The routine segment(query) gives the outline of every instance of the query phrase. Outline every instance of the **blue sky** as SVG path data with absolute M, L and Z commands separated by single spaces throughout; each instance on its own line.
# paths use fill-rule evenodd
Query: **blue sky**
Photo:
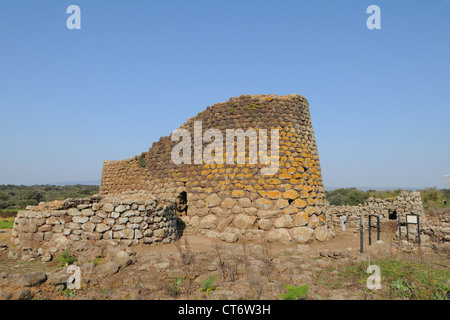
M 210 105 L 243 94 L 302 94 L 308 99 L 320 158 L 325 186 L 340 187 L 365 186 L 378 187 L 444 187 L 441 175 L 450 173 L 450 1 L 437 0 L 283 1 L 245 0 L 185 1 L 104 1 L 94 0 L 48 1 L 0 0 L 0 7 L 0 153 L 0 184 L 39 184 L 63 181 L 79 181 L 100 179 L 103 160 L 126 159 L 145 151 L 161 136 L 167 136 L 182 123 Z M 68 30 L 66 8 L 74 3 L 81 8 L 81 30 Z M 373 3 L 381 8 L 381 30 L 368 30 L 366 8 Z

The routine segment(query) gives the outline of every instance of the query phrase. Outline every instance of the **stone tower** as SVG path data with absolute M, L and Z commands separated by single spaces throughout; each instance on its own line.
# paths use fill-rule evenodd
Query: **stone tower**
M 318 153 L 307 100 L 299 95 L 243 95 L 209 107 L 180 126 L 193 139 L 190 146 L 191 162 L 175 164 L 171 153 L 181 140 L 172 141 L 170 136 L 161 138 L 146 152 L 127 160 L 104 162 L 100 190 L 101 195 L 110 195 L 146 191 L 159 197 L 171 199 L 182 199 L 181 217 L 189 230 L 232 241 L 244 235 L 248 239 L 255 239 L 263 236 L 270 242 L 294 242 L 304 243 L 314 239 L 322 241 L 329 237 L 329 223 L 324 212 L 325 198 Z M 227 133 L 229 129 L 246 133 L 254 131 L 258 140 L 252 146 L 251 139 L 246 139 L 244 156 L 234 144 L 234 163 L 227 162 Z M 213 152 L 215 161 L 209 164 L 196 161 L 195 155 L 202 155 L 212 140 L 204 139 L 208 129 L 216 129 L 215 133 L 222 133 L 223 141 L 213 140 L 223 146 L 223 155 Z M 278 169 L 270 174 L 263 175 L 262 169 L 268 168 L 268 158 L 272 161 L 279 160 Z M 261 135 L 267 131 L 267 155 L 260 147 Z M 256 164 L 250 152 L 258 144 Z M 243 157 L 245 163 L 237 163 L 237 156 Z M 276 141 L 276 131 L 279 137 Z

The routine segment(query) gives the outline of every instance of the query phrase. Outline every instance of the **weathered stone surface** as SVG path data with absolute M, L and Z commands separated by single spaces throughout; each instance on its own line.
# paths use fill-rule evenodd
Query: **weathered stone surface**
M 273 191 L 269 191 L 267 192 L 267 196 L 270 200 L 271 199 L 277 200 L 281 198 L 283 194 L 280 192 L 276 190 L 271 190 Z
M 235 206 L 236 201 L 234 199 L 230 198 L 227 198 L 223 200 L 221 204 L 222 208 L 226 209 L 230 209 Z
M 240 208 L 250 208 L 252 205 L 252 201 L 248 198 L 241 198 L 238 200 L 238 204 Z
M 283 209 L 283 213 L 284 213 L 288 215 L 294 214 L 300 211 L 299 210 L 296 206 L 290 205 L 289 206 Z
M 110 261 L 99 265 L 98 268 L 100 274 L 106 275 L 110 275 L 114 274 L 118 272 L 120 267 L 118 263 L 114 261 Z
M 114 209 L 114 205 L 111 203 L 107 203 L 103 205 L 102 210 L 108 213 L 112 212 Z
M 9 300 L 11 299 L 11 295 L 8 293 L 2 290 L 0 290 L 0 300 Z
M 233 243 L 237 241 L 238 239 L 238 235 L 234 233 L 222 233 L 221 236 L 222 240 L 229 243 Z
M 273 224 L 275 228 L 292 228 L 294 225 L 293 220 L 290 215 L 285 215 L 275 220 L 274 224 Z
M 120 237 L 126 239 L 133 239 L 134 237 L 134 230 L 132 229 L 126 229 L 119 231 Z
M 122 205 L 117 206 L 114 211 L 119 212 L 117 213 L 121 213 L 123 212 L 127 209 L 126 206 L 125 206 L 121 204 Z
M 89 217 L 83 216 L 74 216 L 72 220 L 75 223 L 86 223 L 89 219 Z
M 269 230 L 272 228 L 272 224 L 269 219 L 261 219 L 258 221 L 258 225 L 260 229 L 268 231 Z
M 70 275 L 62 273 L 54 272 L 55 273 L 51 273 L 47 274 L 48 278 L 48 282 L 53 285 L 67 284 L 66 283 Z
M 267 241 L 271 243 L 275 242 L 286 243 L 290 243 L 291 239 L 291 235 L 289 233 L 286 229 L 272 229 L 274 230 L 268 232 L 267 239 Z
M 299 197 L 299 193 L 295 190 L 293 189 L 291 189 L 283 193 L 283 198 L 288 199 L 289 199 L 293 200 L 298 198 Z
M 312 239 L 314 235 L 314 230 L 308 227 L 296 227 L 291 229 L 291 233 L 293 240 L 294 240 L 299 243 L 306 243 L 312 240 Z
M 319 241 L 324 241 L 326 240 L 328 235 L 328 231 L 326 226 L 320 226 L 315 229 L 314 234 L 315 239 L 316 239 Z
M 111 228 L 112 227 L 105 224 L 102 223 L 98 224 L 96 228 L 97 232 L 102 233 L 103 233 L 111 229 Z
M 19 295 L 18 300 L 31 300 L 33 296 L 31 292 L 28 290 L 22 290 Z
M 120 250 L 116 255 L 114 259 L 114 261 L 118 264 L 120 268 L 123 268 L 127 266 L 132 264 L 133 262 L 131 258 L 128 254 L 128 253 L 122 250 Z
M 209 215 L 200 220 L 200 228 L 205 229 L 209 229 L 214 228 L 217 226 L 218 222 L 218 220 L 216 216 L 212 215 Z
M 52 261 L 53 257 L 51 253 L 49 252 L 45 252 L 47 253 L 44 253 L 41 259 L 42 262 L 48 262 Z
M 308 226 L 309 227 L 314 229 L 315 228 L 319 225 L 320 221 L 318 217 L 315 215 L 313 215 L 309 217 Z
M 114 219 L 115 219 L 119 218 L 121 214 L 119 212 L 115 211 L 114 211 L 110 213 L 110 217 Z
M 279 211 L 273 210 L 259 210 L 257 214 L 258 217 L 262 219 L 266 219 L 268 218 L 277 216 L 279 213 Z
M 81 215 L 81 211 L 75 208 L 72 208 L 68 209 L 68 214 L 72 216 L 77 216 Z
M 286 199 L 278 199 L 275 205 L 275 209 L 283 209 L 289 206 L 289 201 Z
M 250 216 L 243 214 L 239 214 L 233 219 L 233 223 L 237 228 L 244 229 L 250 229 L 253 225 L 256 219 L 256 217 L 254 216 Z
M 154 230 L 153 233 L 154 236 L 159 238 L 163 238 L 165 235 L 165 230 L 163 229 L 156 229 L 158 230 Z
M 96 224 L 95 224 L 91 222 L 87 222 L 82 225 L 82 229 L 87 232 L 94 232 L 95 228 L 96 228 Z
M 220 205 L 221 201 L 221 200 L 218 195 L 214 193 L 214 194 L 209 195 L 206 199 L 206 203 L 208 207 L 216 207 Z
M 304 212 L 300 212 L 295 215 L 294 216 L 294 225 L 298 227 L 304 226 L 308 224 L 309 220 L 309 216 Z
M 255 201 L 255 204 L 259 210 L 268 210 L 272 208 L 273 206 L 273 202 L 271 200 L 262 198 L 260 198 Z
M 45 273 L 41 272 L 34 272 L 25 274 L 19 276 L 16 281 L 17 285 L 23 287 L 23 286 L 28 287 L 36 286 L 39 285 L 47 280 L 47 277 Z

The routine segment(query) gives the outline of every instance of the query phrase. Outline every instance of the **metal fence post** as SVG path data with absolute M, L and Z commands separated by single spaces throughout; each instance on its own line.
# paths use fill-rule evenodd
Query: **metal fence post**
M 417 216 L 417 220 L 418 236 L 418 242 L 419 246 L 421 244 L 420 233 L 420 218 L 418 214 Z
M 401 244 L 401 214 L 399 214 L 398 217 L 398 221 L 399 237 L 399 244 Z
M 363 250 L 363 216 L 361 213 L 360 218 L 360 253 L 361 253 L 365 252 Z
M 373 217 L 369 214 L 368 220 L 369 222 L 369 226 L 368 224 L 369 230 L 368 229 L 369 237 L 369 246 L 370 246 L 372 241 L 371 240 L 371 228 L 372 230 L 371 217 Z

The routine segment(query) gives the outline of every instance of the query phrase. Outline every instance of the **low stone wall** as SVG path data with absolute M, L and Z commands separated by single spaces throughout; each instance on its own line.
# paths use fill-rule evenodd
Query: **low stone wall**
M 163 201 L 154 198 L 149 200 L 129 200 L 123 199 L 119 201 L 91 199 L 68 200 L 61 202 L 42 203 L 35 207 L 27 207 L 26 211 L 19 212 L 16 217 L 12 234 L 16 244 L 25 244 L 47 242 L 67 243 L 71 241 L 111 239 L 116 240 L 121 243 L 130 244 L 144 243 L 149 244 L 161 242 L 169 243 L 176 238 L 177 222 L 175 203 Z
M 347 226 L 351 227 L 355 227 L 359 225 L 359 219 L 360 215 L 367 215 L 371 214 L 380 216 L 381 220 L 385 221 L 389 219 L 389 213 L 391 213 L 395 210 L 397 214 L 401 214 L 404 222 L 406 214 L 412 213 L 417 214 L 423 218 L 424 216 L 422 201 L 419 192 L 408 192 L 404 191 L 398 196 L 385 199 L 370 198 L 365 201 L 364 205 L 352 206 L 328 206 L 326 209 L 328 214 L 333 217 L 333 222 L 335 226 L 340 226 L 340 216 L 345 215 L 347 220 Z

